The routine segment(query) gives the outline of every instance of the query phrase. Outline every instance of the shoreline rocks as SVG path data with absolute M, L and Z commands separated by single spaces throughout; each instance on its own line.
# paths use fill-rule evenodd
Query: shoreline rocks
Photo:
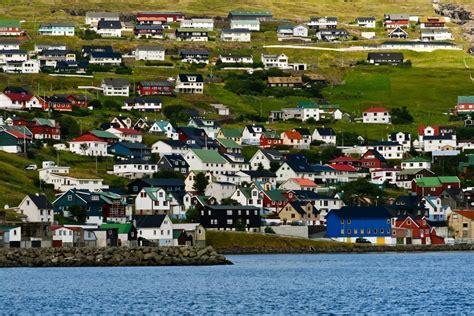
M 111 266 L 170 266 L 215 265 L 228 265 L 232 263 L 221 254 L 217 253 L 211 246 L 203 248 L 195 247 L 135 247 L 131 248 L 123 247 L 92 248 L 88 247 L 80 248 L 5 248 L 0 249 L 0 268 L 9 267 L 88 267 Z
M 371 253 L 394 252 L 430 252 L 453 251 L 474 251 L 474 245 L 415 245 L 393 246 L 359 245 L 338 245 L 336 244 L 332 246 L 324 246 L 320 247 L 316 246 L 304 247 L 283 247 L 279 248 L 275 247 L 238 247 L 218 248 L 219 253 L 227 255 L 254 254 L 324 254 L 335 253 L 339 254 L 350 253 Z

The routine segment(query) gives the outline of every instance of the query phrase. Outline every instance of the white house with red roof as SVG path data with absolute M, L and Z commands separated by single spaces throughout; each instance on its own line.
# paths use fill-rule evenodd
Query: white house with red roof
M 89 156 L 107 156 L 107 141 L 103 139 L 88 133 L 80 136 L 68 142 L 69 144 L 69 150 L 73 153 L 80 155 Z
M 454 127 L 444 126 L 427 126 L 421 125 L 418 129 L 418 139 L 413 142 L 414 147 L 419 150 L 425 152 L 441 151 L 443 148 L 448 147 L 456 148 L 457 146 L 456 130 Z
M 372 124 L 390 124 L 391 122 L 391 117 L 390 112 L 386 108 L 380 107 L 372 107 L 367 109 L 367 110 L 363 112 L 363 123 Z
M 370 170 L 371 177 L 371 181 L 370 182 L 377 185 L 382 185 L 386 183 L 387 182 L 395 185 L 397 182 L 397 175 L 400 173 L 401 169 L 393 168 L 379 168 L 375 169 Z
M 301 149 L 309 149 L 310 147 L 311 140 L 307 139 L 304 139 L 301 134 L 297 131 L 286 131 L 282 133 L 281 134 L 281 138 L 284 146 L 285 145 L 290 146 L 294 148 Z
M 318 187 L 318 186 L 315 182 L 310 179 L 304 178 L 291 178 L 281 184 L 279 188 L 279 189 L 292 190 L 304 190 L 315 191 Z
M 17 93 L 0 93 L 0 109 L 22 110 L 43 109 L 38 99 L 34 96 L 29 94 Z
M 112 127 L 106 130 L 106 131 L 116 136 L 122 141 L 126 141 L 134 143 L 141 143 L 142 141 L 142 134 L 141 132 L 131 128 L 116 128 Z
M 81 237 L 83 230 L 79 227 L 69 227 L 57 225 L 51 225 L 52 238 L 53 242 L 52 243 L 53 247 L 63 247 L 67 246 L 72 247 L 81 241 Z

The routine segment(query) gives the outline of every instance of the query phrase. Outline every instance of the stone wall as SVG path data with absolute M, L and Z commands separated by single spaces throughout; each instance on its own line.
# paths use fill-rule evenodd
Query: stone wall
M 219 254 L 211 247 L 200 248 L 196 247 L 136 247 L 132 248 L 122 247 L 109 247 L 107 248 L 31 248 L 27 249 L 17 248 L 12 248 L 0 249 L 0 267 L 65 267 L 120 266 L 159 266 L 182 265 L 216 265 L 233 264 L 222 255 Z

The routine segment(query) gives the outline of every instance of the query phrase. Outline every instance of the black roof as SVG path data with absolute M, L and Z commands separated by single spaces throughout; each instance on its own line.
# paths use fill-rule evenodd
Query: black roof
M 122 27 L 121 23 L 120 21 L 108 20 L 99 20 L 97 28 L 100 29 L 121 29 Z
M 188 145 L 184 142 L 178 140 L 166 139 L 164 140 L 162 140 L 162 142 L 168 144 L 169 146 L 182 148 L 186 148 L 187 146 Z
M 120 53 L 115 52 L 103 51 L 92 51 L 90 54 L 91 57 L 96 58 L 120 58 L 122 57 Z
M 184 186 L 184 180 L 180 179 L 169 178 L 160 178 L 156 179 L 141 179 L 144 183 L 148 184 L 151 187 L 173 186 Z
M 82 52 L 86 54 L 90 54 L 92 52 L 113 52 L 113 50 L 112 46 L 108 45 L 86 45 L 82 46 Z
M 126 141 L 121 141 L 111 145 L 111 147 L 122 146 L 129 149 L 137 149 L 144 150 L 142 149 L 147 149 L 149 148 L 145 145 L 141 143 L 134 143 Z
M 209 55 L 209 51 L 208 50 L 200 49 L 180 49 L 178 55 L 182 56 L 183 55 L 194 55 L 207 56 Z
M 252 178 L 265 177 L 276 177 L 276 174 L 268 170 L 249 170 L 247 171 L 241 171 L 244 173 L 248 175 Z
M 150 228 L 161 227 L 162 224 L 166 216 L 167 215 L 134 215 L 133 214 L 132 219 L 134 223 L 137 228 Z
M 308 128 L 294 128 L 293 130 L 299 133 L 300 133 L 300 135 L 304 136 L 311 135 L 311 134 Z
M 389 212 L 385 206 L 377 206 L 359 207 L 355 207 L 345 206 L 338 210 L 331 210 L 330 213 L 335 213 L 338 217 L 349 218 L 391 218 L 392 214 Z
M 179 80 L 182 82 L 189 82 L 189 77 L 196 77 L 196 80 L 193 82 L 203 82 L 203 76 L 200 74 L 179 74 Z
M 320 127 L 322 128 L 316 128 L 317 132 L 318 130 L 319 135 L 324 136 L 335 136 L 336 134 L 332 128 L 326 128 Z
M 304 172 L 309 173 L 313 173 L 314 171 L 312 167 L 304 160 L 287 160 L 286 162 L 291 169 L 297 173 L 302 173 Z
M 278 150 L 274 149 L 259 149 L 265 157 L 271 161 L 282 161 L 284 157 L 283 156 Z
M 51 204 L 45 195 L 41 194 L 28 194 L 28 196 L 38 208 L 39 209 L 54 209 L 53 205 Z

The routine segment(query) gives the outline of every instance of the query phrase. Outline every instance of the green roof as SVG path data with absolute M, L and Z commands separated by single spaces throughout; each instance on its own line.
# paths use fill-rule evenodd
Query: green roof
M 118 139 L 119 137 L 109 132 L 101 130 L 91 130 L 90 133 L 97 137 L 101 138 L 110 139 Z
M 18 227 L 19 226 L 14 226 L 0 225 L 0 231 L 4 231 L 5 232 Z
M 242 23 L 255 25 L 259 25 L 260 23 L 260 21 L 255 19 L 248 19 L 250 20 L 244 19 L 240 19 L 236 20 L 232 20 L 231 23 Z
M 242 147 L 234 141 L 230 139 L 224 138 L 217 138 L 218 142 L 224 146 L 226 148 L 235 148 L 239 149 Z
M 285 201 L 286 199 L 280 190 L 272 189 L 274 190 L 265 191 L 265 194 L 273 201 Z
M 474 103 L 474 96 L 458 96 L 458 104 L 463 103 Z
M 430 160 L 420 157 L 414 157 L 401 161 L 405 163 L 406 162 L 430 162 Z
M 112 223 L 108 224 L 103 224 L 99 227 L 102 229 L 117 229 L 119 234 L 128 234 L 132 227 L 132 224 L 130 223 L 123 224 L 115 223 Z
M 0 20 L 0 28 L 20 28 L 21 26 L 20 21 L 18 20 Z
M 266 15 L 270 16 L 273 14 L 269 11 L 257 11 L 253 12 L 245 11 L 230 11 L 230 14 L 235 15 L 240 15 L 255 16 L 259 16 Z
M 173 229 L 173 239 L 178 239 L 182 233 L 184 231 L 180 229 Z
M 443 183 L 447 183 L 460 182 L 459 178 L 456 176 L 442 176 L 438 177 L 425 177 L 414 180 L 416 181 L 417 186 L 422 187 L 438 187 L 442 185 Z
M 224 136 L 224 137 L 229 138 L 239 138 L 241 137 L 243 132 L 243 128 L 221 128 L 221 130 L 220 130 Z
M 416 174 L 422 170 L 424 170 L 424 168 L 412 168 L 408 169 L 405 169 L 401 170 L 399 174 L 402 175 L 414 175 Z
M 312 101 L 298 101 L 297 106 L 299 108 L 303 108 L 303 109 L 307 108 L 311 108 L 330 109 L 339 109 L 340 107 L 339 105 L 331 104 L 318 104 Z
M 35 118 L 36 121 L 41 125 L 45 125 L 50 127 L 54 127 L 54 126 L 53 122 L 49 119 L 43 118 Z
M 192 152 L 204 163 L 215 163 L 224 164 L 227 162 L 226 159 L 221 156 L 217 151 L 205 149 L 192 149 Z

